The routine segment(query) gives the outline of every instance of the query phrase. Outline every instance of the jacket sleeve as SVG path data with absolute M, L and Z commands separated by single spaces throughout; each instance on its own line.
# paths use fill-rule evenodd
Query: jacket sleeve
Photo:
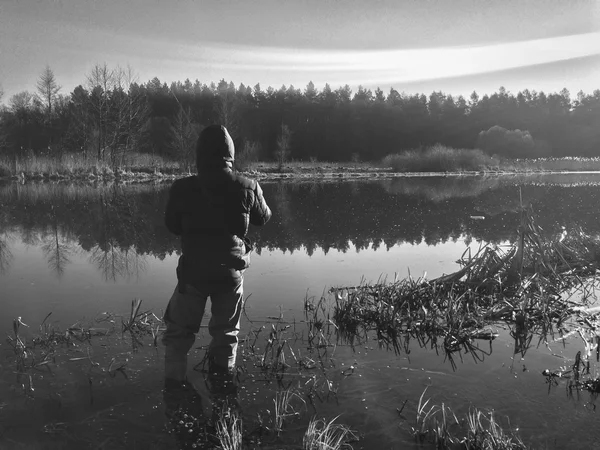
M 272 215 L 272 213 L 264 198 L 262 190 L 258 182 L 256 182 L 256 187 L 254 191 L 254 201 L 250 211 L 250 224 L 257 226 L 261 226 L 268 222 Z
M 171 187 L 169 192 L 169 196 L 165 212 L 165 224 L 168 230 L 172 233 L 176 235 L 181 235 L 182 231 L 181 218 L 181 213 L 178 209 L 179 197 L 177 193 L 177 181 Z

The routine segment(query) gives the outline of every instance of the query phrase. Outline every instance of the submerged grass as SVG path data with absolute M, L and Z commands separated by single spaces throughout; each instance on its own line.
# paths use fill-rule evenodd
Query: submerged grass
M 257 328 L 251 328 L 241 343 L 243 358 L 259 369 L 267 378 L 281 380 L 290 373 L 303 372 L 319 368 L 323 372 L 335 351 L 334 336 L 336 329 L 330 318 L 326 297 L 321 297 L 317 303 L 314 297 L 306 297 L 304 303 L 305 318 L 301 332 L 296 329 L 296 321 L 286 322 L 282 315 L 278 317 L 271 316 L 275 323 L 264 324 Z M 257 345 L 260 338 L 264 348 Z
M 82 361 L 90 364 L 87 373 L 91 391 L 92 379 L 94 375 L 115 377 L 118 372 L 127 379 L 126 362 L 119 361 L 114 357 L 103 366 L 93 359 L 92 339 L 99 336 L 103 337 L 112 335 L 116 330 L 114 325 L 116 316 L 105 313 L 85 325 L 78 322 L 65 329 L 61 329 L 48 321 L 52 313 L 49 313 L 40 324 L 38 334 L 27 337 L 22 333 L 22 327 L 31 328 L 18 317 L 14 319 L 12 333 L 7 336 L 7 342 L 13 353 L 17 382 L 22 388 L 26 395 L 32 396 L 34 392 L 34 380 L 42 369 L 52 373 L 51 366 L 57 364 L 57 359 L 70 362 Z M 155 347 L 158 333 L 161 328 L 161 320 L 149 311 L 140 313 L 142 301 L 137 299 L 132 302 L 131 311 L 129 317 L 125 322 L 122 318 L 122 337 L 126 330 L 131 339 L 131 344 L 134 352 L 142 345 L 141 338 L 146 335 L 152 335 Z M 83 354 L 83 356 L 71 356 L 65 359 L 66 354 Z M 100 324 L 108 324 L 108 327 L 96 326 Z
M 291 404 L 293 400 L 297 400 L 300 404 L 301 407 L 306 407 L 306 403 L 299 393 L 291 389 L 287 389 L 282 391 L 278 391 L 273 401 L 274 405 L 274 416 L 273 420 L 275 433 L 279 434 L 283 431 L 284 425 L 289 419 L 300 417 L 300 409 Z

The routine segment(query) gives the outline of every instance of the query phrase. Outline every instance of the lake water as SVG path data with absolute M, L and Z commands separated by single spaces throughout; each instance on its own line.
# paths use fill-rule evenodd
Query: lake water
M 514 240 L 522 205 L 533 207 L 538 224 L 549 234 L 580 228 L 590 235 L 600 235 L 600 174 L 486 178 L 472 177 L 411 177 L 365 181 L 261 183 L 274 217 L 266 226 L 251 233 L 256 249 L 245 278 L 246 310 L 241 337 L 252 336 L 261 325 L 271 326 L 277 316 L 301 330 L 305 297 L 328 297 L 328 288 L 407 276 L 433 278 L 460 268 L 456 262 L 468 248 L 475 250 L 485 243 L 505 244 Z M 0 183 L 0 333 L 12 334 L 12 319 L 19 316 L 28 327 L 20 327 L 24 337 L 33 338 L 49 312 L 48 322 L 61 329 L 111 313 L 127 315 L 135 297 L 159 317 L 175 286 L 179 242 L 162 224 L 169 184 L 30 184 Z M 329 357 L 328 378 L 337 387 L 336 397 L 307 408 L 307 419 L 292 424 L 280 442 L 301 442 L 301 431 L 311 414 L 339 420 L 361 433 L 353 448 L 412 448 L 415 444 L 410 432 L 418 399 L 425 387 L 433 402 L 450 406 L 459 416 L 473 407 L 494 410 L 501 424 L 517 429 L 525 441 L 537 448 L 600 448 L 600 429 L 595 397 L 586 392 L 569 397 L 561 383 L 551 387 L 540 372 L 571 365 L 582 343 L 576 339 L 537 346 L 537 337 L 526 353 L 514 352 L 515 342 L 508 330 L 498 325 L 499 339 L 482 345 L 479 361 L 466 354 L 452 365 L 442 353 L 413 344 L 409 355 L 379 349 L 373 340 L 354 348 L 340 341 Z M 0 344 L 0 448 L 173 448 L 174 437 L 166 433 L 162 395 L 162 351 L 147 340 L 141 348 L 133 349 L 130 342 L 118 336 L 99 338 L 95 344 L 66 350 L 69 356 L 32 372 L 36 391 L 27 393 L 16 378 L 10 345 Z M 241 381 L 239 403 L 250 420 L 259 411 L 271 407 L 276 383 L 262 383 L 247 377 Z M 112 360 L 127 360 L 127 378 L 102 370 Z M 207 397 L 200 373 L 189 375 L 203 397 Z M 204 327 L 197 342 L 200 348 L 209 341 Z M 203 349 L 192 353 L 191 361 L 202 359 Z M 311 376 L 298 377 L 305 386 Z M 396 411 L 407 403 L 401 415 Z

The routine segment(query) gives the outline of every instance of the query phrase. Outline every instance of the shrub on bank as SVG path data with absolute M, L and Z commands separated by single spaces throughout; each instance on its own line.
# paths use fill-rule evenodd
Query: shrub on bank
M 477 141 L 477 148 L 481 149 L 490 155 L 500 155 L 504 157 L 514 158 L 523 157 L 534 157 L 541 156 L 543 151 L 546 150 L 543 145 L 537 145 L 528 130 L 510 130 L 496 125 L 485 131 L 480 131 Z
M 496 158 L 490 157 L 480 150 L 476 149 L 456 149 L 444 146 L 440 144 L 437 144 L 424 150 L 411 150 L 397 154 L 392 154 L 385 157 L 382 162 L 382 166 L 390 167 L 397 172 L 454 172 L 469 171 L 496 170 L 501 162 Z

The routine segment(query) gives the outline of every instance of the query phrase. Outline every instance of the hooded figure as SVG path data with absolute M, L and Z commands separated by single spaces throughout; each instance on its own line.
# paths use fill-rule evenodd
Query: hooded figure
M 210 125 L 201 132 L 196 145 L 196 163 L 199 174 L 175 181 L 171 187 L 165 213 L 165 224 L 171 232 L 181 237 L 182 254 L 177 267 L 178 284 L 170 300 L 164 317 L 167 328 L 162 339 L 166 347 L 165 362 L 165 376 L 167 380 L 184 381 L 187 368 L 187 354 L 194 342 L 205 309 L 206 301 L 210 296 L 212 317 L 209 324 L 209 332 L 212 338 L 208 352 L 209 370 L 229 370 L 234 369 L 243 296 L 243 274 L 250 264 L 251 243 L 247 237 L 249 225 L 263 226 L 270 218 L 271 213 L 257 181 L 234 174 L 232 168 L 235 155 L 234 143 L 225 127 L 218 125 Z

